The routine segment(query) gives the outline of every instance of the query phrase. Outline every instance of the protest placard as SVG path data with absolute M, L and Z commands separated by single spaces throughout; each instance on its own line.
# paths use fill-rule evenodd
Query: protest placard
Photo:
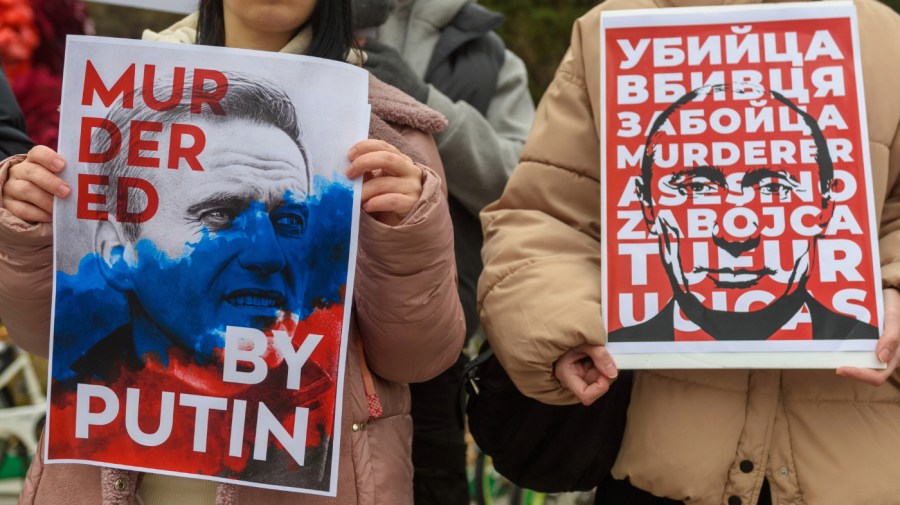
M 348 64 L 279 53 L 71 36 L 66 53 L 59 152 L 69 162 L 63 176 L 73 190 L 71 197 L 57 202 L 54 216 L 55 276 L 46 462 L 76 462 L 333 496 L 336 490 L 344 368 L 355 262 L 361 182 L 346 179 L 347 151 L 368 132 L 367 72 Z
M 603 12 L 601 24 L 602 98 L 601 136 L 604 316 L 610 350 L 621 368 L 709 367 L 816 368 L 844 365 L 879 366 L 874 353 L 882 318 L 881 282 L 855 7 L 849 2 Z

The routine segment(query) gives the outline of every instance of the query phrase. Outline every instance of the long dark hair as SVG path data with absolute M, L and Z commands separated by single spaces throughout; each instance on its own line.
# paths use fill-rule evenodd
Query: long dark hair
M 307 55 L 341 61 L 345 60 L 350 50 L 355 45 L 352 29 L 351 0 L 317 0 L 314 10 L 309 20 L 300 29 L 310 25 L 312 32 L 312 40 Z M 199 15 L 197 37 L 197 44 L 215 46 L 225 46 L 225 34 L 223 0 L 199 0 Z

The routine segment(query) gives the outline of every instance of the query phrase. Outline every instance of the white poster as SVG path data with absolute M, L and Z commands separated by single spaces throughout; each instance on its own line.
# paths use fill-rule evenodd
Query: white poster
M 883 367 L 873 353 L 883 324 L 880 271 L 855 7 L 849 2 L 682 8 L 604 12 L 601 19 L 603 243 L 604 320 L 608 333 L 608 348 L 621 368 L 833 368 L 845 365 Z
M 357 244 L 361 180 L 351 181 L 345 177 L 349 147 L 368 136 L 368 73 L 350 64 L 288 54 L 87 37 L 69 37 L 66 55 L 59 152 L 69 162 L 63 176 L 73 190 L 72 197 L 57 201 L 54 222 L 56 260 L 46 462 L 77 462 L 331 496 L 336 494 L 344 369 Z

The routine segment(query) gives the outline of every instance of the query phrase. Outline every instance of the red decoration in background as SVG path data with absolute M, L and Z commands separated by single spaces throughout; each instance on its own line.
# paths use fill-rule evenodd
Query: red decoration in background
M 66 36 L 70 34 L 85 34 L 87 19 L 85 6 L 82 0 L 0 0 L 0 59 L 25 117 L 28 134 L 35 143 L 56 148 L 58 135 L 59 119 L 58 109 L 61 96 L 62 75 Z
M 79 35 L 87 33 L 87 18 L 86 8 L 83 0 L 31 0 L 30 4 L 34 12 L 34 22 L 40 37 L 40 44 L 36 47 L 32 56 L 33 66 L 44 66 L 49 69 L 52 74 L 62 76 L 66 35 Z
M 34 23 L 34 13 L 29 0 L 0 0 L 0 59 L 3 63 L 4 71 L 11 80 L 29 71 L 32 53 L 40 42 L 37 29 Z
M 62 77 L 53 73 L 45 67 L 39 66 L 14 80 L 12 84 L 13 91 L 25 116 L 28 133 L 33 142 L 38 145 L 46 145 L 55 149 L 57 145 L 59 122 L 60 115 L 58 110 L 61 98 Z

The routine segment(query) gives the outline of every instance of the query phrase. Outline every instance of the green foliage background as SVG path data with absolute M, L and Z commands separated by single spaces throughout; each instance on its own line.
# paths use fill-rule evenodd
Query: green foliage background
M 525 62 L 529 72 L 530 88 L 536 102 L 552 79 L 553 75 L 569 44 L 572 25 L 574 21 L 600 2 L 596 0 L 479 0 L 479 3 L 505 15 L 506 21 L 498 31 L 510 49 L 521 57 Z
M 94 25 L 94 29 L 97 35 L 124 38 L 140 38 L 143 29 L 150 29 L 157 31 L 164 29 L 184 17 L 181 15 L 134 8 L 87 2 L 86 4 L 89 17 Z
M 600 2 L 595 0 L 479 0 L 480 3 L 506 16 L 506 21 L 499 31 L 509 48 L 523 58 L 529 70 L 530 88 L 536 102 L 552 79 L 555 69 L 568 47 L 572 24 L 578 18 Z M 900 12 L 900 0 L 881 0 L 896 11 Z
M 538 100 L 551 80 L 557 66 L 569 44 L 571 28 L 574 21 L 600 2 L 596 0 L 478 0 L 484 5 L 505 15 L 506 21 L 499 30 L 508 47 L 523 58 L 528 68 L 532 95 Z M 88 3 L 88 8 L 98 35 L 137 38 L 145 27 L 159 31 L 177 21 L 182 16 L 130 8 Z M 900 0 L 882 0 L 896 11 L 900 11 Z

